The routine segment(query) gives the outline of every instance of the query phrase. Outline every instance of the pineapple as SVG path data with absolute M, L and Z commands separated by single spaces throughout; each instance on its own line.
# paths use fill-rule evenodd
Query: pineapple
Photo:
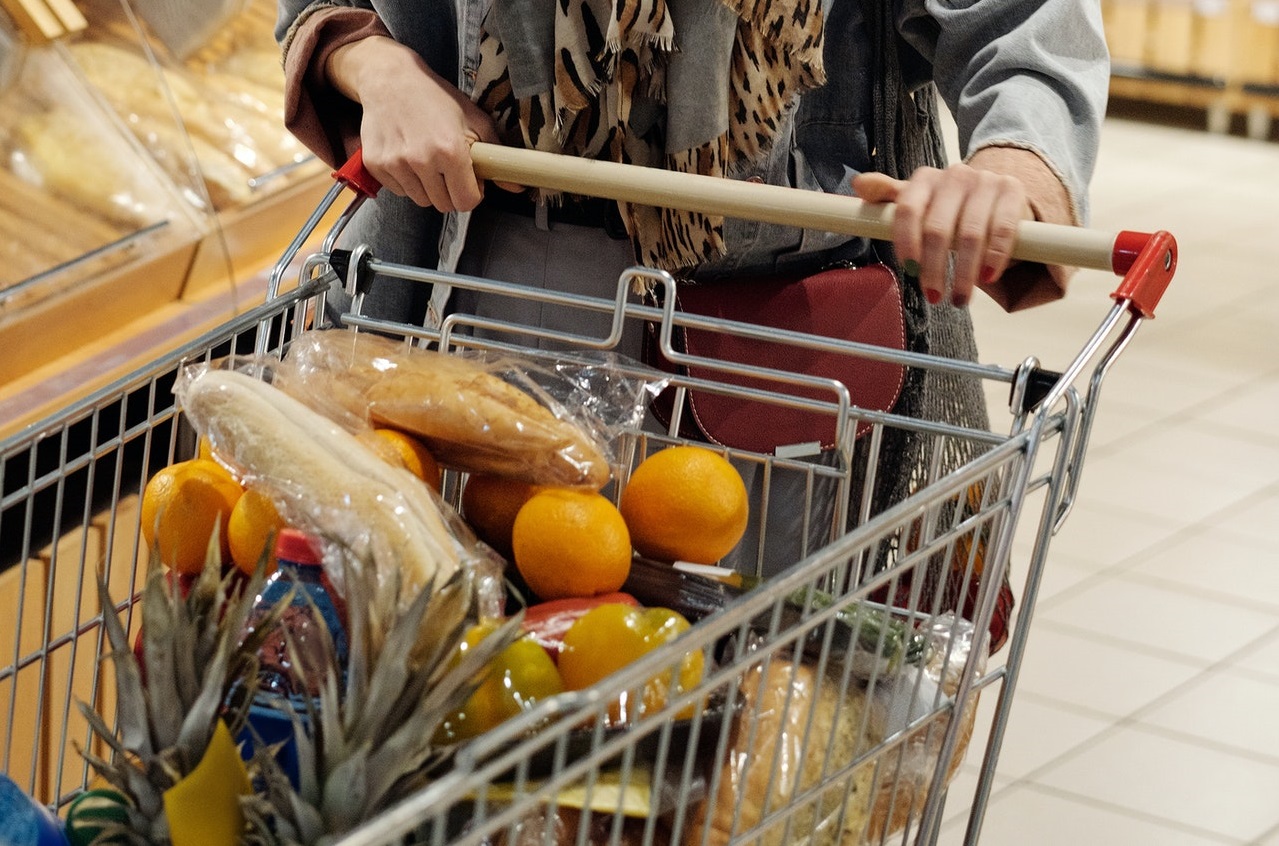
M 184 598 L 176 582 L 168 581 L 154 552 L 142 596 L 143 666 L 135 658 L 118 612 L 105 583 L 99 578 L 99 594 L 116 677 L 118 729 L 114 731 L 88 704 L 78 703 L 92 730 L 113 752 L 108 761 L 81 749 L 87 762 L 125 798 L 125 824 L 109 824 L 99 837 L 136 844 L 168 844 L 169 830 L 163 802 L 163 793 L 186 776 L 201 762 L 220 717 L 224 717 L 233 736 L 243 727 L 257 680 L 257 648 L 273 617 L 277 619 L 284 606 L 278 605 L 254 634 L 244 636 L 245 623 L 264 582 L 265 557 L 249 581 L 233 589 L 238 573 L 223 579 L 216 527 L 202 571 Z M 243 693 L 225 715 L 222 706 L 237 687 Z
M 475 589 L 463 568 L 441 585 L 426 588 L 400 612 L 399 585 L 378 585 L 371 568 L 346 569 L 343 580 L 348 616 L 349 658 L 343 694 L 334 660 L 329 662 L 317 702 L 308 706 L 309 730 L 297 715 L 293 716 L 299 773 L 296 790 L 268 748 L 258 747 L 251 769 L 262 789 L 241 802 L 250 830 L 247 842 L 265 844 L 311 844 L 329 841 L 367 821 L 419 789 L 446 765 L 453 748 L 438 745 L 432 738 L 443 719 L 456 711 L 481 681 L 491 660 L 519 635 L 520 617 L 510 618 L 459 661 L 455 659 L 458 645 L 475 612 Z M 377 620 L 391 620 L 384 634 Z
M 348 615 L 348 660 L 344 687 L 331 640 L 322 639 L 328 660 L 317 701 L 307 703 L 308 728 L 294 715 L 300 778 L 296 791 L 275 756 L 276 749 L 256 742 L 249 772 L 257 792 L 241 799 L 248 843 L 310 844 L 355 828 L 420 787 L 449 760 L 452 749 L 433 742 L 436 727 L 478 687 L 492 658 L 518 636 L 521 618 L 511 618 L 459 661 L 455 659 L 463 633 L 476 614 L 475 588 L 464 568 L 401 608 L 399 579 L 380 579 L 373 567 L 347 565 L 341 584 Z M 163 794 L 190 773 L 203 758 L 220 717 L 236 737 L 246 725 L 249 708 L 258 688 L 258 649 L 293 599 L 291 591 L 245 634 L 246 624 L 265 583 L 265 555 L 253 577 L 237 591 L 220 577 L 221 561 L 215 534 L 203 570 L 185 598 L 166 578 L 154 555 L 142 597 L 143 662 L 137 662 L 105 583 L 98 583 L 118 689 L 117 732 L 86 704 L 79 703 L 94 732 L 113 752 L 108 761 L 81 750 L 86 759 L 124 798 L 125 824 L 106 824 L 96 841 L 137 844 L 170 843 Z M 295 673 L 306 666 L 285 634 Z

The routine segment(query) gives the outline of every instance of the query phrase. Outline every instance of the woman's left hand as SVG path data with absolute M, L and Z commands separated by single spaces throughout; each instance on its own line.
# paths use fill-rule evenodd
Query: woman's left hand
M 943 170 L 927 167 L 917 169 L 908 180 L 898 180 L 879 173 L 861 173 L 852 180 L 853 191 L 862 200 L 874 203 L 896 203 L 891 237 L 900 262 L 915 262 L 919 268 L 919 284 L 930 303 L 938 303 L 947 297 L 947 267 L 951 251 L 955 254 L 954 272 L 948 296 L 953 305 L 964 306 L 970 301 L 975 284 L 991 284 L 1008 268 L 1020 221 L 1034 218 L 1023 182 L 1011 176 L 958 163 Z

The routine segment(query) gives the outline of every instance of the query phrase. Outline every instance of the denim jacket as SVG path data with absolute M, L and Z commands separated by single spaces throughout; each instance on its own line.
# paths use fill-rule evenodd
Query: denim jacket
M 1074 224 L 1087 222 L 1086 189 L 1092 175 L 1108 89 L 1109 62 L 1098 4 L 1092 0 L 891 0 L 897 4 L 896 22 L 906 48 L 902 49 L 903 75 L 909 84 L 920 85 L 933 81 L 956 123 L 961 154 L 966 158 L 986 147 L 1013 147 L 1034 151 L 1066 188 Z M 767 159 L 742 178 L 848 195 L 850 177 L 870 167 L 871 67 L 872 50 L 860 0 L 825 0 L 825 86 L 803 94 Z M 304 13 L 332 5 L 372 8 L 396 39 L 418 51 L 432 68 L 470 95 L 477 68 L 480 24 L 489 0 L 288 0 L 281 0 L 277 35 L 286 45 L 290 30 Z M 731 219 L 725 223 L 726 257 L 699 270 L 699 275 L 775 270 L 820 257 L 856 260 L 869 252 L 866 242 L 846 236 Z M 463 246 L 469 214 L 446 214 L 439 239 L 438 268 L 454 270 Z M 450 292 L 442 285 L 433 292 L 427 322 L 438 322 Z

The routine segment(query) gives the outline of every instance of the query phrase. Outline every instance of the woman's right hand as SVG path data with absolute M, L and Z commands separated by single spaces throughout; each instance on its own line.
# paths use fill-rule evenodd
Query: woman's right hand
M 470 211 L 480 204 L 484 188 L 474 171 L 469 146 L 476 141 L 499 142 L 492 119 L 459 90 L 430 69 L 416 52 L 385 36 L 373 36 L 341 46 L 330 55 L 325 70 L 328 80 L 339 92 L 362 105 L 361 141 L 364 166 L 387 190 L 443 212 Z

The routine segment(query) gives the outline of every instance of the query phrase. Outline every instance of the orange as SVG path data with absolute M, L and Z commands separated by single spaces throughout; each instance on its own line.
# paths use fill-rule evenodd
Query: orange
M 442 483 L 441 469 L 435 459 L 423 444 L 415 438 L 398 430 L 377 427 L 373 432 L 391 446 L 393 451 L 405 468 L 432 487 L 437 493 L 441 491 Z
M 471 474 L 462 492 L 462 514 L 479 538 L 503 555 L 510 556 L 512 529 L 519 510 L 542 487 L 526 482 L 495 475 Z
M 231 511 L 242 494 L 242 489 L 228 471 L 212 460 L 196 458 L 169 466 L 157 472 L 145 486 L 141 507 L 142 533 L 149 547 L 158 552 L 161 562 L 175 571 L 185 574 L 197 573 L 203 568 L 210 539 L 217 529 L 221 561 L 226 562 L 230 555 L 226 528 Z
M 266 571 L 270 572 L 277 566 L 273 547 L 275 539 L 286 525 L 269 496 L 257 489 L 247 489 L 232 508 L 227 523 L 227 532 L 230 555 L 236 566 L 249 575 L 254 573 L 264 550 L 270 544 L 272 548 Z
M 726 458 L 710 449 L 696 446 L 673 446 L 648 456 L 635 470 L 620 498 L 620 510 L 626 522 L 636 549 L 642 556 L 664 561 L 683 561 L 700 564 L 713 564 L 733 550 L 745 532 L 749 509 L 748 496 L 740 474 Z
M 547 488 L 535 493 L 519 510 L 512 529 L 512 543 L 516 567 L 532 591 L 543 600 L 593 596 L 618 591 L 629 574 L 632 552 L 629 534 L 625 522 L 611 501 L 599 493 L 578 489 Z

